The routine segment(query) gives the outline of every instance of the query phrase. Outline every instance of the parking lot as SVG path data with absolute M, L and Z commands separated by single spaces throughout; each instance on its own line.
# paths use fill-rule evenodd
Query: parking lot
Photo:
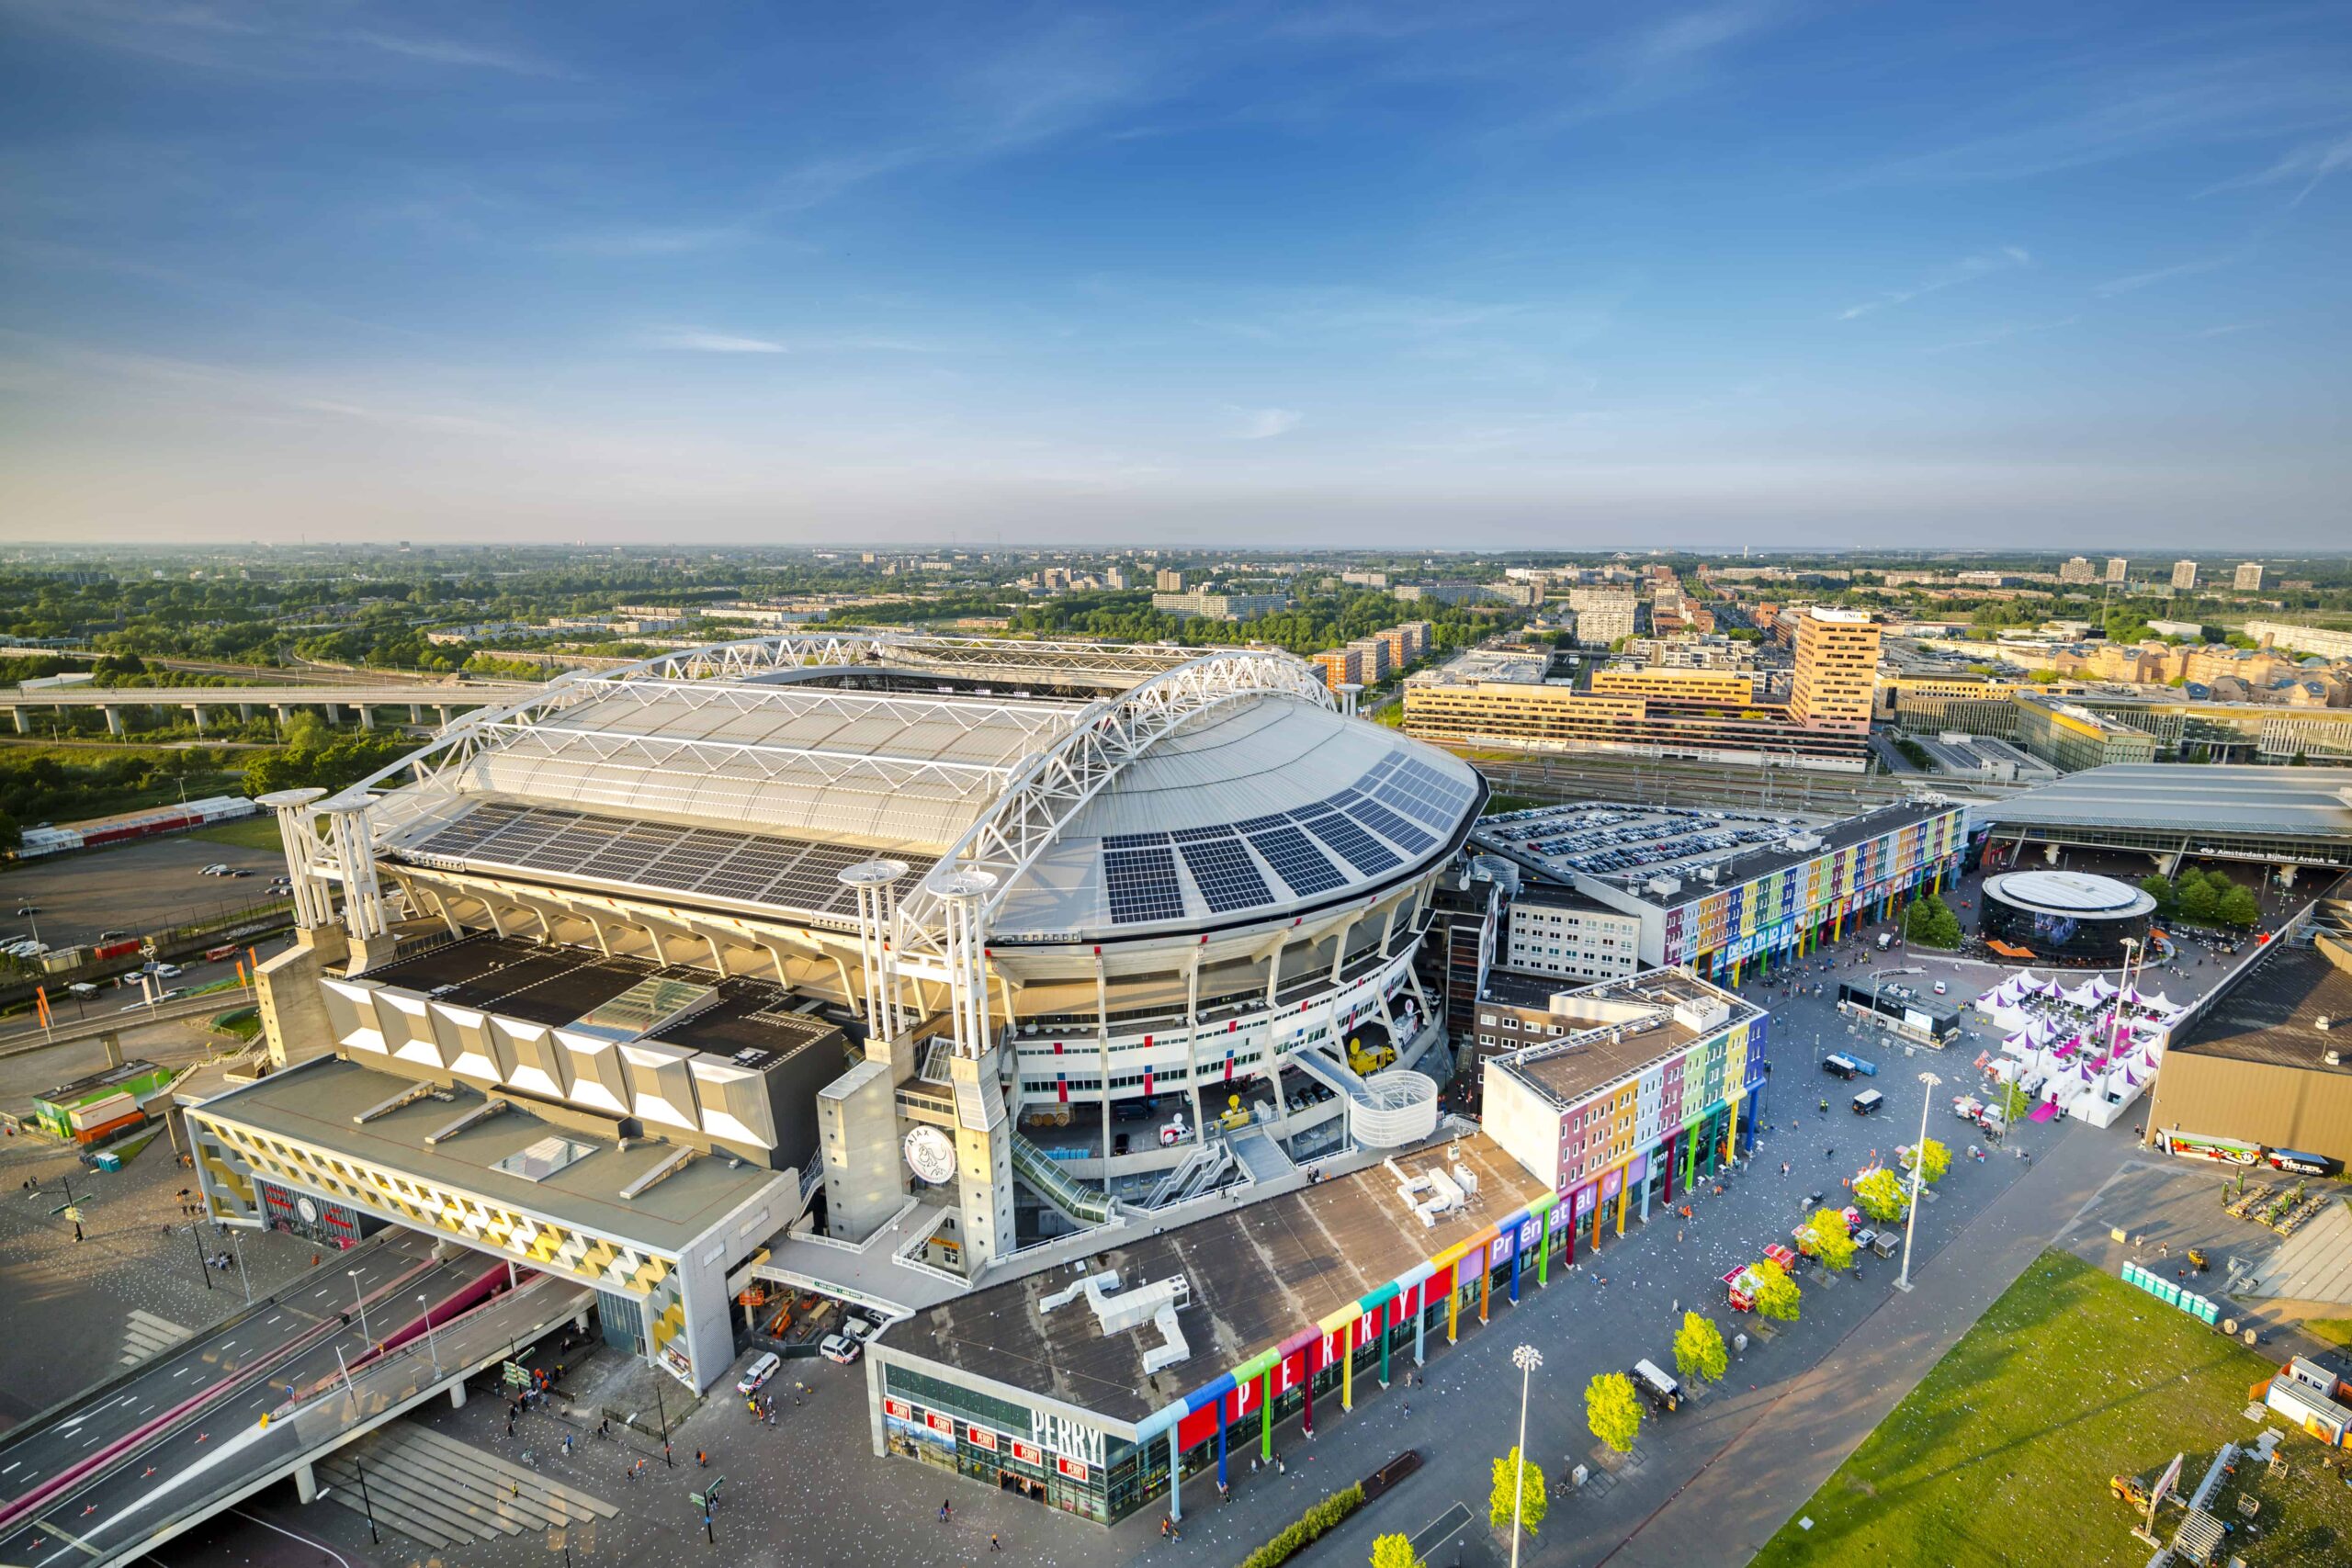
M 17 863 L 0 875 L 0 935 L 32 936 L 58 949 L 93 942 L 109 930 L 137 935 L 216 916 L 266 900 L 270 878 L 284 874 L 286 862 L 280 853 L 178 836 Z M 219 863 L 254 874 L 241 878 L 199 876 L 200 868 Z M 19 917 L 15 911 L 28 905 L 39 909 L 36 915 Z

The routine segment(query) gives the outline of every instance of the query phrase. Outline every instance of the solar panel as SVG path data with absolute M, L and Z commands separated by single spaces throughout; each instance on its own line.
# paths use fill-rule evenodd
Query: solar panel
M 1291 813 L 1308 831 L 1348 861 L 1360 873 L 1370 876 L 1401 864 L 1399 857 L 1375 840 L 1348 818 L 1321 807 Z
M 1172 852 L 1164 841 L 1125 850 L 1104 850 L 1103 873 L 1113 922 L 1122 924 L 1181 918 L 1185 911 Z
M 1269 825 L 1261 830 L 1250 833 L 1249 840 L 1285 883 L 1300 897 L 1311 897 L 1343 886 L 1347 879 L 1324 854 L 1283 818 L 1262 818 L 1252 820 Z
M 1170 835 L 1162 830 L 1107 836 L 1101 840 L 1104 850 L 1120 850 L 1169 843 Z
M 1404 846 L 1411 853 L 1423 853 L 1435 845 L 1436 840 L 1430 835 L 1374 801 L 1361 798 L 1347 813 L 1354 819 L 1394 843 Z
M 420 856 L 488 862 L 567 875 L 585 876 L 677 893 L 704 894 L 751 903 L 777 903 L 823 914 L 847 908 L 854 895 L 838 883 L 837 871 L 871 854 L 866 849 L 789 838 L 625 820 L 585 814 L 485 803 L 403 852 Z
M 1200 891 L 1212 910 L 1219 913 L 1272 903 L 1272 895 L 1238 835 L 1227 829 L 1219 829 L 1222 837 L 1205 837 L 1205 830 L 1193 830 L 1195 838 L 1180 832 L 1178 848 Z

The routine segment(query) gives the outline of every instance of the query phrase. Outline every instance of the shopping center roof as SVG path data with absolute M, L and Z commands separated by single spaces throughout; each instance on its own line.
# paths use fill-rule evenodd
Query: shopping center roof
M 1184 1361 L 1147 1376 L 1142 1356 L 1162 1341 L 1152 1325 L 1106 1337 L 1083 1298 L 1046 1314 L 1036 1303 L 1082 1276 L 1060 1269 L 1009 1281 L 922 1312 L 891 1332 L 888 1347 L 1124 1422 L 1138 1422 L 1227 1371 L 1524 1206 L 1544 1191 L 1543 1184 L 1482 1133 L 1396 1156 L 1395 1164 L 1410 1174 L 1445 1164 L 1451 1149 L 1478 1182 L 1468 1205 L 1427 1227 L 1397 1192 L 1397 1178 L 1378 1165 L 1155 1235 L 1129 1235 L 1088 1258 L 1084 1271 L 1117 1270 L 1125 1289 L 1180 1275 L 1189 1281 L 1190 1298 L 1178 1314 L 1191 1353 Z

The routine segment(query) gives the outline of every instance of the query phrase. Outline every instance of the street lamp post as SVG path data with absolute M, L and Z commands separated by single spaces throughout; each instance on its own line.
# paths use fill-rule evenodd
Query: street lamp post
M 238 1274 L 243 1289 L 246 1305 L 252 1305 L 252 1293 L 250 1279 L 242 1259 L 242 1230 L 230 1230 L 230 1234 Z
M 346 1269 L 346 1274 L 353 1283 L 356 1302 L 363 1332 L 363 1342 L 373 1348 L 374 1342 L 366 1319 L 364 1296 L 361 1292 L 357 1269 Z
M 1522 1344 L 1514 1349 L 1511 1361 L 1522 1371 L 1522 1396 L 1518 1444 L 1514 1451 L 1513 1497 L 1512 1568 L 1517 1568 L 1521 1533 L 1521 1525 L 1523 1499 L 1524 1446 L 1529 1392 L 1532 1371 L 1542 1366 L 1542 1357 L 1534 1346 Z
M 428 1339 L 428 1346 L 437 1376 L 440 1371 L 437 1356 L 437 1348 L 428 1296 L 421 1292 L 417 1299 L 425 1309 L 424 1319 Z
M 1914 1150 L 1911 1205 L 1906 1221 L 1903 1264 L 1897 1284 L 1897 1290 L 1907 1292 L 1912 1289 L 1908 1277 L 1912 1246 L 1924 1177 L 1925 1147 L 1928 1133 L 1928 1113 L 1932 1101 L 1934 1089 L 1942 1080 L 1932 1072 L 1923 1072 L 1918 1076 L 1925 1088 L 1919 1139 Z
M 199 1269 L 209 1291 L 214 1289 L 209 1263 L 204 1253 L 197 1224 L 191 1224 L 187 1228 L 193 1248 L 198 1257 Z

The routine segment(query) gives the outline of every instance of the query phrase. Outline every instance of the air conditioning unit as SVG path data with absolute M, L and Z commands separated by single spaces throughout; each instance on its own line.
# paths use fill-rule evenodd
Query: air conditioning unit
M 2332 1066 L 2340 1066 L 2342 1063 L 2342 1052 L 2331 1048 L 2323 1055 L 2325 1065 Z

